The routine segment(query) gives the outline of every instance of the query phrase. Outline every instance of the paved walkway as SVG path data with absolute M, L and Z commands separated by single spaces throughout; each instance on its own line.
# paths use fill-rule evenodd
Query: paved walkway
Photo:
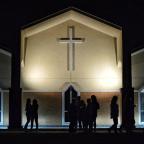
M 44 129 L 34 130 L 36 129 L 30 130 L 31 129 L 23 130 L 25 129 L 17 130 L 1 129 L 0 130 L 0 134 L 16 133 L 22 133 L 20 134 L 25 133 L 71 133 L 67 130 L 69 129 L 63 128 L 65 129 L 57 129 L 54 128 L 50 129 Z M 96 132 L 92 132 L 92 134 L 106 134 L 110 133 L 108 131 L 109 130 L 105 128 L 105 129 L 103 128 L 101 129 L 97 129 Z M 134 129 L 132 132 L 132 133 L 136 133 L 143 134 L 144 133 L 144 129 L 136 128 L 138 129 Z M 117 130 L 118 132 L 117 134 L 126 134 L 126 131 L 124 130 L 123 129 L 122 133 L 120 133 L 119 129 Z M 85 133 L 81 130 L 77 130 L 75 133 L 77 134 L 81 133 Z M 113 131 L 111 133 L 112 134 L 115 132 Z
M 118 144 L 116 143 L 125 144 L 136 144 L 143 143 L 144 139 L 144 134 L 142 129 L 137 129 L 132 132 L 134 133 L 129 133 L 129 134 L 124 131 L 123 133 L 119 133 L 119 132 L 116 134 L 112 132 L 113 133 L 108 133 L 107 129 L 97 129 L 97 132 L 95 133 L 83 133 L 82 131 L 78 131 L 75 133 L 69 133 L 67 129 L 41 129 L 37 131 L 33 130 L 34 131 L 27 130 L 29 131 L 19 130 L 9 130 L 3 129 L 5 130 L 0 130 L 0 143 L 3 144 L 10 144 L 22 144 L 20 143 L 29 144 L 53 144 L 71 144 L 69 143 L 76 144 L 90 144 L 88 143 L 97 144 Z

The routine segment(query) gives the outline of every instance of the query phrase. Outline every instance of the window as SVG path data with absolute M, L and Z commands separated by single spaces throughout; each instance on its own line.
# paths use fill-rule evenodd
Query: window
M 77 89 L 76 90 L 74 86 L 70 85 L 68 86 L 66 86 L 63 91 L 62 94 L 62 125 L 65 126 L 63 125 L 68 125 L 69 123 L 69 117 L 68 112 L 69 106 L 72 101 L 72 99 L 78 99 L 76 98 L 80 95 L 78 90 Z
M 144 92 L 140 92 L 139 97 L 140 111 L 140 123 L 144 123 Z
M 77 91 L 71 86 L 70 86 L 65 93 L 64 98 L 64 118 L 65 122 L 69 122 L 68 111 L 69 106 L 72 101 L 72 99 L 76 99 L 77 97 Z
M 2 120 L 1 113 L 2 115 L 1 104 L 1 91 L 0 94 L 0 124 Z
M 4 124 L 3 123 L 3 93 L 0 89 L 0 125 Z

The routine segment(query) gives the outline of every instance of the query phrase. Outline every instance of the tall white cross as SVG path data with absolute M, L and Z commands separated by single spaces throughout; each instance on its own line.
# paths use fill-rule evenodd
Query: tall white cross
M 67 43 L 67 70 L 71 71 L 74 70 L 75 70 L 75 43 L 80 43 L 84 42 L 85 39 L 83 38 L 79 38 L 75 37 L 75 31 L 74 26 L 70 26 L 68 27 L 68 31 L 67 33 L 68 37 L 64 38 L 58 38 L 58 41 L 61 43 Z

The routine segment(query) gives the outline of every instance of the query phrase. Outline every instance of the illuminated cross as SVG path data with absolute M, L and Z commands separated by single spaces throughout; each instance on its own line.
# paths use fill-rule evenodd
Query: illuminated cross
M 75 37 L 75 33 L 74 26 L 69 26 L 68 29 L 68 34 L 67 32 L 68 37 L 64 38 L 60 38 L 57 40 L 61 43 L 67 43 L 67 70 L 71 71 L 74 70 L 75 70 L 75 43 L 80 43 L 84 42 L 85 39 L 83 38 L 79 38 Z

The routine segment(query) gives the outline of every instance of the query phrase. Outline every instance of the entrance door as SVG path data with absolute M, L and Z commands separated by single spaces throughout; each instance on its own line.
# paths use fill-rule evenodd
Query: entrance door
M 63 110 L 64 114 L 64 123 L 65 123 L 69 122 L 68 111 L 69 106 L 72 101 L 72 99 L 77 99 L 78 95 L 78 93 L 74 88 L 73 86 L 69 86 L 69 88 L 65 91 L 64 96 L 64 104 L 63 102 L 64 106 L 64 112 Z

